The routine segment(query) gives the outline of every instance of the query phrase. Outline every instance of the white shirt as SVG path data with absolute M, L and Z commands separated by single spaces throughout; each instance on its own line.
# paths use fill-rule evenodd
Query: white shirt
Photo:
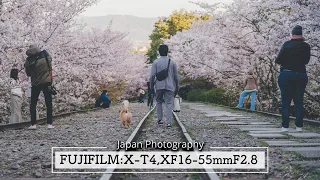
M 14 95 L 21 97 L 23 96 L 22 86 L 20 82 L 18 81 L 20 80 L 15 80 L 11 78 L 9 84 L 11 94 Z

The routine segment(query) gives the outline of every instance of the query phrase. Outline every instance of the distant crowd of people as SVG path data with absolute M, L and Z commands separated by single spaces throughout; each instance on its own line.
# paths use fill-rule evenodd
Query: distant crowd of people
M 22 122 L 21 108 L 23 99 L 27 97 L 30 106 L 31 124 L 30 129 L 36 129 L 36 121 L 38 114 L 36 108 L 41 91 L 44 95 L 47 114 L 47 124 L 49 129 L 53 129 L 52 108 L 52 95 L 56 94 L 53 84 L 52 67 L 52 59 L 50 55 L 46 50 L 42 50 L 35 45 L 31 45 L 26 52 L 27 57 L 25 61 L 24 66 L 26 73 L 29 78 L 29 82 L 28 86 L 23 86 L 19 78 L 19 69 L 13 68 L 10 73 L 9 89 L 11 96 L 11 114 L 9 122 L 14 123 Z M 291 40 L 284 43 L 277 57 L 275 62 L 281 66 L 278 81 L 281 93 L 282 131 L 288 131 L 289 125 L 289 110 L 291 102 L 294 102 L 295 112 L 296 118 L 295 123 L 297 131 L 302 131 L 304 114 L 303 103 L 306 86 L 308 82 L 308 78 L 306 70 L 306 66 L 309 62 L 310 58 L 310 45 L 304 41 L 301 25 L 293 28 Z M 166 121 L 167 127 L 171 127 L 172 123 L 172 111 L 174 108 L 174 98 L 178 95 L 179 85 L 178 69 L 176 64 L 168 55 L 169 49 L 167 45 L 160 45 L 159 50 L 160 57 L 152 63 L 151 73 L 147 86 L 147 93 L 141 88 L 137 89 L 138 95 L 138 102 L 143 103 L 147 98 L 147 106 L 153 108 L 153 99 L 156 98 L 157 124 L 163 124 L 163 103 L 166 107 Z M 244 90 L 240 95 L 237 107 L 242 109 L 245 97 L 250 96 L 251 102 L 250 110 L 254 111 L 259 83 L 258 78 L 252 70 L 249 70 L 245 78 L 244 85 Z M 108 108 L 112 102 L 108 95 L 108 91 L 104 90 L 96 100 L 95 107 Z M 180 95 L 186 97 L 186 91 Z

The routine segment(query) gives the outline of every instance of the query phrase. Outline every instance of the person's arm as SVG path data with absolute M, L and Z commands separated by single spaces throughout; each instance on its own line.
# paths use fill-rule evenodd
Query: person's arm
M 49 72 L 50 71 L 52 71 L 52 58 L 50 54 L 45 50 L 43 50 L 43 52 L 48 61 Z
M 285 47 L 285 43 L 281 48 L 278 54 L 275 63 L 276 61 L 276 63 L 281 65 L 283 61 L 283 60 L 285 57 L 286 52 Z
M 25 71 L 28 77 L 30 77 L 30 74 L 28 74 L 28 70 L 27 70 L 29 67 L 29 62 L 26 58 L 24 65 Z
M 311 55 L 311 48 L 309 44 L 307 44 L 306 52 L 306 56 L 304 64 L 307 65 L 309 63 Z
M 244 87 L 246 87 L 248 82 L 248 77 L 246 77 L 243 82 L 244 83 Z
M 110 103 L 112 102 L 110 98 L 106 95 L 105 96 L 105 100 Z
M 258 77 L 255 77 L 255 83 L 258 90 L 259 80 L 258 82 Z
M 154 92 L 154 88 L 155 78 L 156 68 L 154 62 L 152 65 L 150 76 L 149 83 L 150 81 L 150 89 L 153 93 Z

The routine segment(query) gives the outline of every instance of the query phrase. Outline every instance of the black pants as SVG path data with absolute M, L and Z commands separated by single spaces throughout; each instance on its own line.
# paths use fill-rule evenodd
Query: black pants
M 47 122 L 48 124 L 52 124 L 52 95 L 48 88 L 49 86 L 49 84 L 42 84 L 38 86 L 32 86 L 31 95 L 31 103 L 30 108 L 31 120 L 31 124 L 34 125 L 36 124 L 36 108 L 39 96 L 41 91 L 42 91 L 45 97 L 45 101 L 47 110 Z

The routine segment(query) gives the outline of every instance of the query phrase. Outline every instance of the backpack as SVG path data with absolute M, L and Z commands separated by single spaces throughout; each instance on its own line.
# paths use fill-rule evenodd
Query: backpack
M 171 59 L 169 59 L 167 68 L 155 74 L 156 78 L 158 81 L 162 81 L 168 77 L 169 68 Z
M 38 60 L 39 59 L 43 58 L 41 57 L 39 55 L 35 57 L 28 57 L 27 60 L 28 61 L 25 67 L 27 76 L 28 76 L 30 77 L 33 70 L 34 70 L 34 66 L 35 67 Z
M 28 57 L 27 59 L 28 63 L 25 68 L 26 70 L 27 77 L 28 76 L 30 77 L 33 70 L 36 65 L 37 61 L 42 58 L 46 58 L 48 64 L 47 56 L 47 52 L 48 51 L 44 50 L 42 51 L 37 55 L 32 57 Z

